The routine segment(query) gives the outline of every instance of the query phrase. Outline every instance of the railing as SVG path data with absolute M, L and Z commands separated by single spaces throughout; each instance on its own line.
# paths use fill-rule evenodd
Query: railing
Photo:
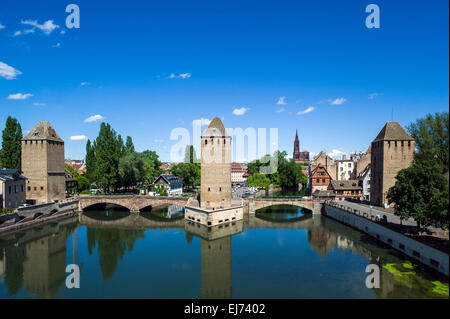
M 290 200 L 310 200 L 313 198 L 310 196 L 263 196 L 254 198 L 255 199 L 269 200 L 273 199 Z

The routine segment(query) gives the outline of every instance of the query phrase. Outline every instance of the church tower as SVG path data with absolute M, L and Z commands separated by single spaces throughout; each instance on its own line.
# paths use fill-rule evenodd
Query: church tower
M 293 157 L 295 161 L 300 161 L 300 147 L 298 135 L 298 131 L 296 129 L 296 135 L 294 143 L 294 150 Z
M 48 203 L 65 199 L 65 178 L 64 155 L 64 142 L 57 134 L 49 122 L 39 122 L 21 141 L 22 153 L 21 158 L 23 175 L 27 177 L 26 188 L 26 197 L 27 201 L 32 201 L 36 204 Z

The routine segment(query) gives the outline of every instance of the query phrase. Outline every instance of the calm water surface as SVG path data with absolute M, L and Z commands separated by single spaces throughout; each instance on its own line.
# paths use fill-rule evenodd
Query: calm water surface
M 137 214 L 110 208 L 85 212 L 78 218 L 72 218 L 6 236 L 0 237 L 0 298 L 429 298 L 448 297 L 448 281 L 437 273 L 414 263 L 405 257 L 355 230 L 322 216 L 312 216 L 305 211 L 291 206 L 275 206 L 257 211 L 257 215 L 244 221 L 210 229 L 184 221 L 182 208 L 174 206 Z M 73 262 L 81 266 L 80 289 L 67 289 L 65 285 L 65 266 Z M 366 266 L 372 263 L 380 266 L 380 288 L 366 288 Z

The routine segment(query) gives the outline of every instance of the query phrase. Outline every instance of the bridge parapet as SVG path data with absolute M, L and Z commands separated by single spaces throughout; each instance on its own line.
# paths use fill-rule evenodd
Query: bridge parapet
M 143 209 L 150 206 L 155 207 L 161 206 L 172 205 L 186 206 L 186 205 L 190 197 L 166 197 L 158 196 L 156 197 L 140 195 L 105 195 L 97 196 L 88 195 L 86 196 L 80 196 L 79 201 L 79 210 L 81 211 L 85 209 L 90 206 L 98 204 L 112 204 L 120 206 L 127 208 L 130 212 L 138 212 Z

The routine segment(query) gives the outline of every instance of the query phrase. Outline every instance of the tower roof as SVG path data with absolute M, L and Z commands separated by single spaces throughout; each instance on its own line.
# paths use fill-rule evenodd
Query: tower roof
M 219 117 L 214 117 L 216 118 L 213 118 L 208 127 L 204 132 L 202 135 L 203 136 L 229 136 L 222 122 Z
M 49 122 L 45 121 L 41 121 L 22 139 L 25 140 L 50 140 L 54 141 L 63 142 L 63 140 L 58 136 L 56 132 L 50 124 Z
M 404 129 L 398 122 L 387 122 L 374 141 L 389 140 L 414 140 Z

